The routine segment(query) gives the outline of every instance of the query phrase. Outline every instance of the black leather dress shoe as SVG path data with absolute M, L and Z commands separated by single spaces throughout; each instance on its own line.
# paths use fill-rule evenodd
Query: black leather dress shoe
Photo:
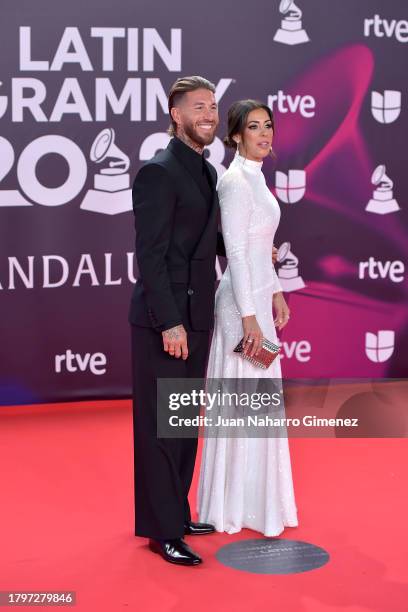
M 203 535 L 215 532 L 215 527 L 211 524 L 195 522 L 189 521 L 184 524 L 185 534 L 188 535 Z
M 202 559 L 192 551 L 183 539 L 179 538 L 178 539 L 162 540 L 149 539 L 149 546 L 150 550 L 161 555 L 162 558 L 170 563 L 182 565 L 193 566 L 202 563 Z

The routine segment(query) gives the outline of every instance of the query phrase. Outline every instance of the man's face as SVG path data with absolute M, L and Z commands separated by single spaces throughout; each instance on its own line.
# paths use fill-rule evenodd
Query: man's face
M 202 147 L 211 144 L 214 140 L 217 127 L 219 123 L 218 106 L 213 92 L 204 88 L 189 92 L 184 95 L 177 106 L 172 108 L 172 117 L 177 122 L 178 130 L 184 131 L 190 139 Z

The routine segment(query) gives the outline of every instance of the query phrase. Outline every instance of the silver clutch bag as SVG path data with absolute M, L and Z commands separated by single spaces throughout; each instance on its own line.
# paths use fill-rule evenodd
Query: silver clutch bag
M 281 350 L 279 346 L 264 338 L 262 342 L 261 348 L 258 355 L 251 356 L 244 353 L 244 349 L 243 344 L 244 338 L 242 338 L 238 345 L 234 348 L 234 352 L 238 353 L 242 358 L 250 362 L 254 365 L 264 369 L 267 369 L 278 355 Z

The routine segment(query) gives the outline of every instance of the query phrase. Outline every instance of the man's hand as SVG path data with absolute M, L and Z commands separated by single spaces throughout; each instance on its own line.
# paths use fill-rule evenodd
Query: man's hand
M 187 360 L 188 355 L 187 334 L 183 325 L 178 325 L 174 327 L 162 332 L 163 339 L 163 343 L 164 351 L 168 352 L 172 356 L 178 358 L 182 357 L 183 360 Z
M 276 264 L 277 260 L 277 256 L 278 250 L 274 245 L 272 248 L 272 260 L 273 264 Z
M 278 292 L 273 295 L 273 306 L 275 313 L 275 317 L 274 321 L 275 327 L 277 327 L 279 331 L 285 327 L 290 317 L 290 311 L 288 306 L 283 296 L 282 292 Z

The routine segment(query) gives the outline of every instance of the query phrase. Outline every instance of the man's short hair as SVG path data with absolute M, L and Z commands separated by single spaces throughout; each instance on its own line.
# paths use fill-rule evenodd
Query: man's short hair
M 173 136 L 176 134 L 177 126 L 176 122 L 171 118 L 171 110 L 187 92 L 193 91 L 199 89 L 206 89 L 214 93 L 215 93 L 216 89 L 213 83 L 201 76 L 189 76 L 179 78 L 175 81 L 170 90 L 168 97 L 168 106 L 171 123 L 168 129 L 168 135 Z

